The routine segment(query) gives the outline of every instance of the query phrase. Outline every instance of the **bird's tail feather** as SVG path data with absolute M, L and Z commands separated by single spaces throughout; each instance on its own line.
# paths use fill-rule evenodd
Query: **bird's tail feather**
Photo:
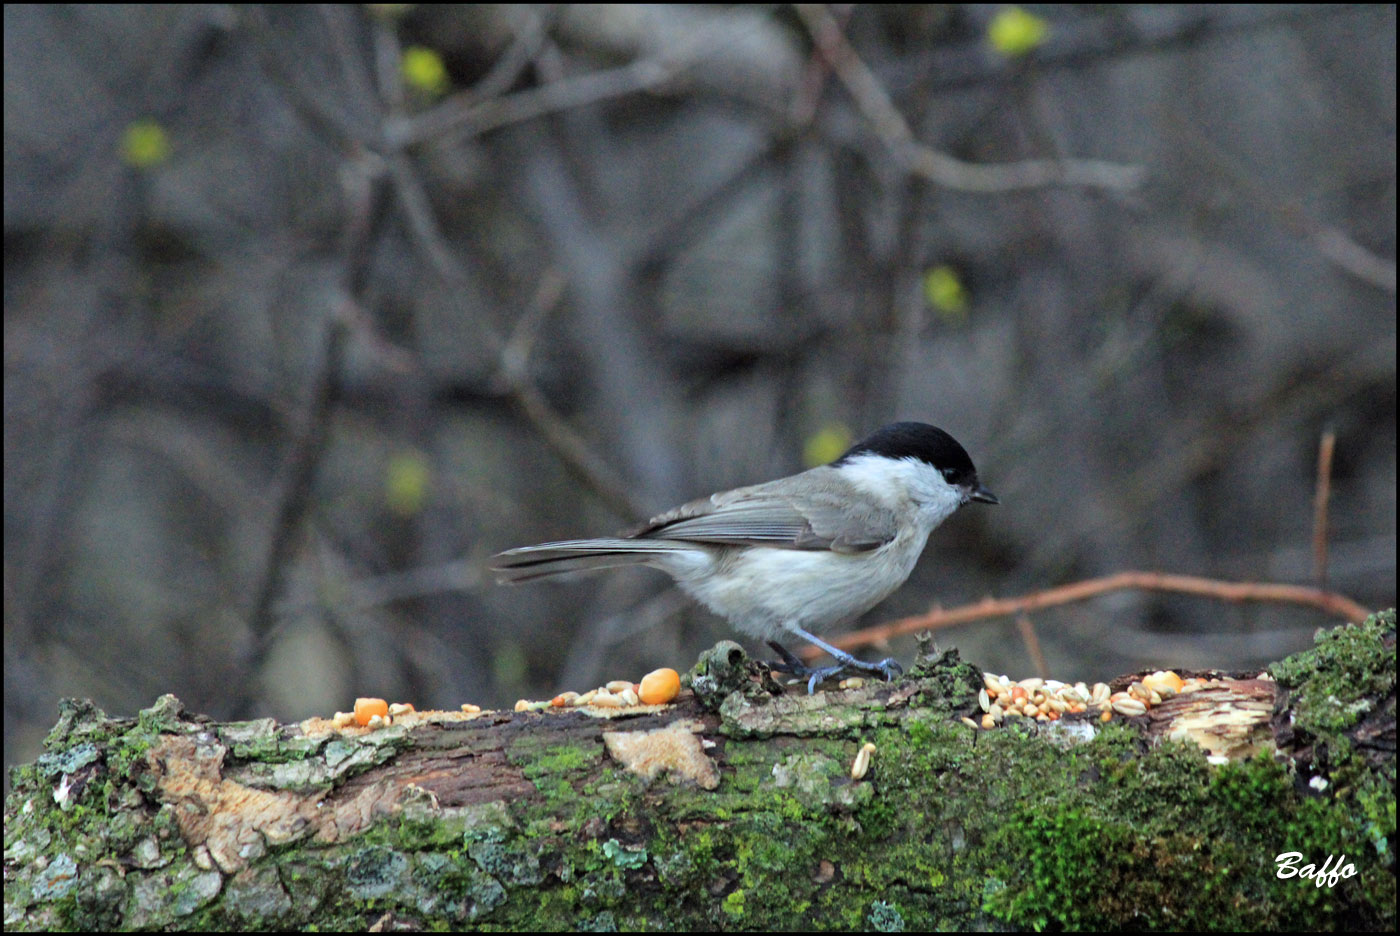
M 492 557 L 490 566 L 499 584 L 515 584 L 562 573 L 649 563 L 659 555 L 695 548 L 693 544 L 659 540 L 644 540 L 621 538 L 602 538 L 553 542 L 507 550 Z

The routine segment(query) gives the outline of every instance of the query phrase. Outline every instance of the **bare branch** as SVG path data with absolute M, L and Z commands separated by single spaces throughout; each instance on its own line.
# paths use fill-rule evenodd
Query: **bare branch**
M 1393 295 L 1397 288 L 1396 261 L 1376 255 L 1340 229 L 1317 220 L 1300 201 L 1255 180 L 1221 144 L 1204 133 L 1196 122 L 1176 112 L 1174 120 L 1185 138 L 1196 145 L 1186 152 L 1199 155 L 1207 166 L 1214 170 L 1254 205 L 1270 214 L 1287 230 L 1311 241 L 1318 253 L 1339 268 L 1360 280 Z
M 972 192 L 996 193 L 1058 185 L 1104 189 L 1123 192 L 1138 189 L 1145 176 L 1145 168 L 1094 160 L 1068 159 L 1039 159 L 993 164 L 968 163 L 919 142 L 873 72 L 859 57 L 824 4 L 799 4 L 796 8 L 821 54 L 829 63 L 879 137 L 909 172 L 949 189 Z
M 235 711 L 250 717 L 258 697 L 255 690 L 256 678 L 271 648 L 273 628 L 276 623 L 275 602 L 281 593 L 297 547 L 297 535 L 311 510 L 314 478 L 327 445 L 342 370 L 347 327 L 343 318 L 335 317 L 327 323 L 320 364 L 313 376 L 313 382 L 299 430 L 286 451 L 279 479 L 279 487 L 270 540 L 254 594 L 256 598 L 248 618 L 255 638 L 245 671 L 253 677 L 246 679 L 237 699 Z
M 634 520 L 648 513 L 631 496 L 628 489 L 611 469 L 552 407 L 538 388 L 527 380 L 512 387 L 512 393 L 524 413 L 549 445 L 578 477 L 619 515 Z
M 570 427 L 529 378 L 526 365 L 531 347 L 544 319 L 563 297 L 565 279 L 557 270 L 544 275 L 531 306 L 520 319 L 509 341 L 504 341 L 485 320 L 476 322 L 481 334 L 500 354 L 500 377 L 508 392 L 519 404 L 522 411 L 568 468 L 611 508 L 630 521 L 647 514 L 629 494 L 627 486 L 605 461 L 591 450 L 586 441 Z M 440 276 L 449 283 L 465 281 L 465 272 L 442 238 L 427 195 L 409 159 L 401 153 L 390 158 L 390 170 L 413 233 Z
M 333 603 L 322 597 L 291 597 L 280 600 L 274 606 L 275 617 L 284 618 L 323 609 L 332 603 L 335 614 L 343 614 L 388 606 L 394 603 L 447 593 L 475 592 L 490 584 L 483 574 L 483 564 L 480 557 L 474 556 L 447 562 L 377 575 L 346 583 L 339 589 Z
M 1309 232 L 1319 252 L 1337 266 L 1361 280 L 1392 294 L 1397 291 L 1397 273 L 1395 261 L 1383 258 L 1370 251 L 1339 229 L 1328 225 L 1318 225 Z
M 510 124 L 654 88 L 666 82 L 690 64 L 684 61 L 664 62 L 654 59 L 643 59 L 626 66 L 587 74 L 495 98 L 480 100 L 473 95 L 468 99 L 457 97 L 424 114 L 394 122 L 385 128 L 392 147 L 403 148 L 446 133 L 455 132 L 476 135 Z
M 459 285 L 468 281 L 468 276 L 452 250 L 447 245 L 432 209 L 431 200 L 411 161 L 401 153 L 389 158 L 388 165 L 399 199 L 409 223 L 410 230 L 438 275 L 448 284 Z M 502 338 L 484 317 L 478 317 L 474 324 L 495 349 L 502 346 Z
M 541 436 L 572 472 L 616 513 L 633 521 L 647 513 L 631 494 L 628 487 L 612 468 L 589 447 L 587 443 L 550 404 L 528 375 L 528 358 L 539 330 L 548 314 L 562 299 L 566 282 L 560 270 L 551 267 L 542 278 L 531 305 L 520 318 L 501 352 L 499 378 Z
M 1372 612 L 1351 599 L 1339 594 L 1309 587 L 1282 584 L 1220 581 L 1201 577 L 1142 571 L 1128 571 L 1037 592 L 1017 598 L 1001 599 L 987 598 L 977 603 L 956 608 L 935 610 L 844 635 L 830 642 L 843 649 L 874 644 L 908 633 L 945 628 L 974 621 L 1007 616 L 1080 601 L 1118 590 L 1135 589 L 1191 594 L 1232 602 L 1267 602 L 1305 605 L 1356 622 L 1363 620 Z M 812 646 L 799 652 L 808 659 L 821 652 Z
M 517 26 L 515 40 L 497 60 L 485 76 L 472 86 L 469 93 L 477 100 L 497 97 L 507 92 L 529 65 L 535 60 L 546 44 L 548 20 L 529 4 L 505 8 L 520 17 L 522 21 Z
M 1319 589 L 1326 589 L 1328 556 L 1327 537 L 1328 515 L 1333 457 L 1336 438 L 1335 432 L 1328 428 L 1323 435 L 1320 441 L 1314 502 L 1313 535 L 1314 576 Z
M 1027 613 L 1023 612 L 1017 616 L 1017 626 L 1033 667 L 1037 674 L 1042 678 L 1048 678 L 1050 674 L 1046 661 L 1040 646 L 1033 622 Z

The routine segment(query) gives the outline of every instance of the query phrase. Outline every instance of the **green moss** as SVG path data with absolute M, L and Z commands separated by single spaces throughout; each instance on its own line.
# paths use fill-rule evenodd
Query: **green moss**
M 723 778 L 718 790 L 642 780 L 612 764 L 599 744 L 561 744 L 557 732 L 511 734 L 509 754 L 539 793 L 471 808 L 441 809 L 428 796 L 402 799 L 399 810 L 349 842 L 300 841 L 279 848 L 274 879 L 256 869 L 237 890 L 210 891 L 179 840 L 171 806 L 155 811 L 136 787 L 156 722 L 188 732 L 188 720 L 94 723 L 92 710 L 71 709 L 59 745 L 85 771 L 101 764 L 80 749 L 93 742 L 130 769 L 93 780 L 65 814 L 50 806 L 56 777 L 33 768 L 17 770 L 6 825 L 7 903 L 26 909 L 25 926 L 109 928 L 115 923 L 156 928 L 296 927 L 361 928 L 389 911 L 429 928 L 569 929 L 1026 928 L 1388 928 L 1395 918 L 1393 768 L 1357 769 L 1321 794 L 1269 757 L 1217 769 L 1191 744 L 1146 745 L 1131 726 L 1092 724 L 1092 741 L 1026 722 L 987 732 L 969 730 L 934 689 L 947 673 L 950 697 L 970 699 L 961 664 L 945 655 L 923 672 L 923 688 L 892 707 L 851 705 L 861 695 L 745 700 L 738 736 L 770 738 L 758 743 L 722 742 Z M 135 828 L 158 837 L 167 867 L 83 878 L 66 894 L 63 868 L 40 881 L 34 870 L 67 854 L 82 868 L 85 855 L 136 847 Z M 1274 854 L 1299 850 L 1314 862 L 1345 853 L 1360 873 L 1329 888 L 1274 878 Z M 1372 688 L 1385 685 L 1385 669 L 1333 637 L 1309 652 L 1319 674 L 1355 666 Z M 178 897 L 179 916 L 141 916 L 128 909 L 135 893 Z M 864 780 L 848 776 L 854 754 L 867 739 L 877 747 Z M 1310 678 L 1302 668 L 1286 674 L 1304 694 Z M 272 900 L 278 888 L 296 896 L 287 906 Z M 256 724 L 244 728 L 257 745 L 265 735 Z M 354 746 L 343 762 L 365 755 Z
M 748 682 L 747 667 L 748 660 L 742 648 L 734 641 L 723 641 L 701 654 L 695 665 L 683 678 L 683 686 L 692 690 L 700 704 L 711 711 L 718 710 L 728 695 L 747 686 Z
M 1287 772 L 1267 756 L 1217 769 L 1202 764 L 1194 780 L 1187 769 L 1176 772 L 1175 781 L 1184 791 L 1172 801 L 1152 797 L 1145 776 L 1185 756 L 1159 748 L 1145 755 L 1141 769 L 1120 773 L 1114 785 L 1091 802 L 1058 796 L 1054 803 L 1018 809 L 999 833 L 992 875 L 1001 883 L 985 900 L 985 909 L 1012 925 L 1036 929 L 1053 928 L 1332 928 L 1347 916 L 1340 907 L 1372 905 L 1389 885 L 1393 917 L 1393 870 L 1375 866 L 1332 890 L 1279 884 L 1273 857 L 1281 851 L 1296 850 L 1322 861 L 1326 856 L 1346 854 L 1356 832 L 1345 804 L 1300 795 Z M 1125 794 L 1157 803 L 1157 808 L 1134 813 L 1121 797 Z M 1184 818 L 1195 815 L 1199 820 L 1183 826 Z
M 1389 723 L 1393 732 L 1395 684 L 1395 611 L 1391 610 L 1373 615 L 1361 624 L 1320 631 L 1315 637 L 1315 646 L 1269 667 L 1269 672 L 1289 693 L 1295 749 L 1306 750 L 1312 771 L 1327 776 L 1332 784 L 1347 788 L 1362 781 L 1379 766 L 1392 786 L 1395 781 L 1395 757 L 1384 758 L 1378 765 L 1358 751 L 1349 733 L 1358 729 L 1365 718 L 1376 718 L 1379 730 Z M 1392 710 L 1372 715 L 1373 706 L 1388 700 Z
M 1360 782 L 1353 798 L 1361 831 L 1377 860 L 1393 865 L 1395 859 L 1394 848 L 1396 829 L 1396 799 L 1394 786 L 1380 777 L 1367 777 Z
M 960 710 L 965 711 L 975 707 L 979 690 L 983 687 L 982 671 L 977 667 L 962 660 L 956 648 L 938 650 L 921 641 L 919 651 L 911 671 L 911 677 L 923 681 L 926 686 L 919 694 L 920 704 L 946 716 Z
M 1331 735 L 1353 727 L 1370 709 L 1373 700 L 1385 698 L 1395 691 L 1395 658 L 1394 653 L 1395 611 L 1374 614 L 1361 624 L 1319 631 L 1313 648 L 1299 653 L 1269 667 L 1270 674 L 1283 686 L 1293 691 L 1291 700 L 1297 728 L 1319 736 Z
M 536 751 L 530 741 L 522 741 L 513 746 L 512 759 L 520 763 L 524 775 L 531 780 L 543 777 L 556 777 L 566 773 L 588 769 L 599 763 L 603 756 L 602 746 L 597 743 L 586 748 L 577 744 L 552 745 Z

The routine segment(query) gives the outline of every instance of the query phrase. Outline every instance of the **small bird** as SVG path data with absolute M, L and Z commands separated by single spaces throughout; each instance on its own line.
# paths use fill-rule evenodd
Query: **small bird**
M 819 682 L 851 670 L 875 673 L 888 680 L 903 672 L 895 659 L 865 662 L 825 642 L 813 633 L 856 618 L 895 591 L 909 576 L 932 531 L 966 502 L 1000 503 L 981 483 L 966 450 L 948 432 L 920 422 L 896 422 L 879 429 L 829 464 L 769 482 L 716 493 L 672 509 L 617 537 L 558 541 L 512 549 L 493 556 L 491 567 L 500 583 L 519 583 L 560 573 L 640 564 L 666 571 L 681 589 L 743 632 L 768 642 L 783 659 L 772 668 L 806 679 L 809 694 Z M 782 635 L 803 638 L 832 656 L 836 665 L 809 668 L 776 641 Z

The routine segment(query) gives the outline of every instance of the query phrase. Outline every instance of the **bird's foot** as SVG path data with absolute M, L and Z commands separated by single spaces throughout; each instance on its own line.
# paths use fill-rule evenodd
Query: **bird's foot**
M 780 657 L 782 661 L 769 664 L 772 670 L 807 679 L 808 694 L 814 693 L 816 684 L 853 670 L 875 674 L 888 682 L 903 674 L 902 666 L 893 658 L 887 658 L 878 662 L 863 661 L 841 651 L 834 654 L 838 662 L 827 667 L 809 667 L 786 648 L 774 641 L 767 641 Z

